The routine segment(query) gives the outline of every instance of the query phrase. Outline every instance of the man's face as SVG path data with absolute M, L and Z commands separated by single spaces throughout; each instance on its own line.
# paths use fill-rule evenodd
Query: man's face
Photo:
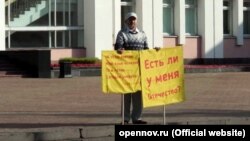
M 129 29 L 134 30 L 136 29 L 137 25 L 137 19 L 134 17 L 130 17 L 126 22 L 126 23 L 129 28 Z

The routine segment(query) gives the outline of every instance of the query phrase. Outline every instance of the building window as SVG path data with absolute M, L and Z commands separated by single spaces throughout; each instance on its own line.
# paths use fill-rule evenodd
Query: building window
M 134 0 L 121 0 L 121 25 L 122 23 L 121 27 L 124 27 L 125 26 L 124 21 L 125 17 L 128 12 L 135 12 L 135 7 L 136 1 Z
M 174 33 L 174 29 L 173 31 L 174 27 L 174 0 L 163 0 L 163 31 L 164 35 L 169 36 L 169 35 L 173 35 Z
M 243 6 L 244 12 L 243 16 L 243 20 L 244 22 L 243 21 L 244 34 L 249 35 L 250 35 L 250 1 L 247 1 L 245 0 Z
M 224 35 L 231 35 L 232 33 L 232 1 L 228 0 L 224 0 L 223 3 L 223 29 Z
M 197 35 L 197 1 L 195 0 L 185 0 L 185 10 L 186 16 L 185 14 L 186 20 L 186 35 Z
M 53 48 L 62 47 L 60 48 L 73 47 L 83 47 L 83 43 L 79 41 L 77 37 L 80 35 L 83 36 L 83 21 L 79 22 L 78 13 L 83 14 L 81 9 L 78 8 L 78 0 L 14 0 L 6 0 L 5 8 L 6 10 L 6 25 L 7 32 L 6 36 L 7 48 L 25 48 L 29 47 L 33 48 L 38 47 Z M 21 38 L 26 37 L 23 39 Z

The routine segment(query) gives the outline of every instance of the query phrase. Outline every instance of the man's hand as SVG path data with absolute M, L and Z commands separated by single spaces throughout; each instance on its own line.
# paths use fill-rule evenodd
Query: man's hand
M 154 47 L 155 50 L 158 51 L 162 48 L 159 47 Z
M 118 55 L 119 54 L 122 54 L 124 52 L 124 48 L 121 48 L 117 50 Z

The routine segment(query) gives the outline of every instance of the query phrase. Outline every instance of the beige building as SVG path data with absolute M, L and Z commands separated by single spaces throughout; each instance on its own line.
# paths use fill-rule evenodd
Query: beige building
M 1 0 L 0 5 L 0 41 L 1 43 L 0 50 L 4 51 L 8 50 L 47 49 L 51 51 L 51 61 L 56 61 L 62 57 L 80 57 L 84 56 L 101 58 L 101 52 L 104 50 L 112 50 L 115 40 L 117 32 L 122 28 L 124 16 L 127 12 L 132 11 L 137 12 L 139 19 L 139 28 L 145 31 L 148 37 L 150 47 L 160 46 L 163 47 L 169 47 L 179 45 L 183 46 L 185 61 L 209 60 L 242 59 L 250 57 L 250 0 Z

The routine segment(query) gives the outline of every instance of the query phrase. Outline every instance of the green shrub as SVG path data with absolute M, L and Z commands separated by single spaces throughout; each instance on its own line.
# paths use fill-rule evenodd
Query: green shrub
M 100 64 L 101 62 L 101 60 L 97 58 L 91 57 L 79 58 L 69 57 L 67 58 L 62 58 L 59 60 L 59 64 L 61 62 L 71 62 L 73 64 Z

